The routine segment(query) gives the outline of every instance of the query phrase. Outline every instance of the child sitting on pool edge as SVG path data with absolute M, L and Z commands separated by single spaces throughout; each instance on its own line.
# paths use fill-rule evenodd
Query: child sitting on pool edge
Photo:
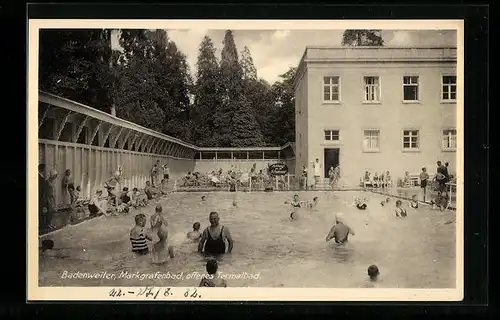
M 199 222 L 195 222 L 192 227 L 193 227 L 193 231 L 188 232 L 187 234 L 187 238 L 194 242 L 195 242 L 199 241 L 201 237 L 200 228 L 201 226 Z
M 206 270 L 208 274 L 207 276 L 204 276 L 200 282 L 199 287 L 227 287 L 227 283 L 226 280 L 222 279 L 214 279 L 217 277 L 216 275 L 218 268 L 218 264 L 216 260 L 212 259 L 206 262 Z

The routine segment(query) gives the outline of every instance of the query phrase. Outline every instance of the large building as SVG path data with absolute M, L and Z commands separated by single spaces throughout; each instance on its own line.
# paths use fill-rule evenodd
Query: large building
M 457 139 L 456 122 L 457 76 L 457 51 L 455 47 L 420 47 L 416 48 L 374 47 L 307 47 L 299 64 L 295 81 L 296 137 L 296 175 L 302 174 L 302 165 L 308 168 L 310 185 L 312 181 L 312 163 L 318 158 L 323 167 L 322 178 L 327 177 L 327 167 L 339 165 L 342 183 L 347 186 L 358 185 L 365 171 L 380 173 L 390 171 L 393 181 L 403 177 L 406 170 L 417 175 L 425 165 L 431 174 L 435 172 L 436 161 L 449 162 L 451 171 L 455 172 Z

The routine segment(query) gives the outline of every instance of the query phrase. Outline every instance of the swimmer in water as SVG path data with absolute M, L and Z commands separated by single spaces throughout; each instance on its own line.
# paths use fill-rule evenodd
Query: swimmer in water
M 296 212 L 291 212 L 290 215 L 290 219 L 292 220 L 296 220 L 297 218 L 298 217 Z
M 147 234 L 144 228 L 146 224 L 146 216 L 143 214 L 137 214 L 135 217 L 135 226 L 131 229 L 130 234 L 130 239 L 132 247 L 132 251 L 137 254 L 141 255 L 145 255 L 149 252 L 148 245 L 146 240 L 152 241 L 151 236 Z
M 385 201 L 387 203 L 389 203 L 390 199 L 388 196 Z
M 204 196 L 202 196 L 201 199 L 202 201 L 206 201 L 206 197 Z
M 231 253 L 233 248 L 233 240 L 230 233 L 229 228 L 220 224 L 219 220 L 219 216 L 217 212 L 214 211 L 210 213 L 209 218 L 210 225 L 203 231 L 198 247 L 198 252 L 213 255 L 218 255 L 226 253 L 226 246 L 225 239 L 228 244 L 227 253 Z
M 168 246 L 168 232 L 167 227 L 163 226 L 159 228 L 157 233 L 159 240 L 153 246 L 153 251 L 152 249 L 153 257 L 153 263 L 160 264 L 167 262 L 167 254 L 173 260 L 174 256 L 173 246 Z
M 367 207 L 366 200 L 365 198 L 357 197 L 355 201 L 355 207 L 360 210 L 366 210 Z
M 397 200 L 396 203 L 396 210 L 395 208 L 396 217 L 401 218 L 405 218 L 407 217 L 407 213 L 406 210 L 401 207 L 402 203 L 402 201 L 401 200 Z
M 310 201 L 307 205 L 308 208 L 311 209 L 315 208 L 317 206 L 318 202 L 318 197 L 314 197 L 311 203 Z
M 378 267 L 376 265 L 372 265 L 368 267 L 367 271 L 370 281 L 377 281 L 378 277 L 380 274 Z
M 69 257 L 69 255 L 65 250 L 59 249 L 54 249 L 54 244 L 53 240 L 43 240 L 40 252 L 41 256 L 47 257 L 60 258 L 64 258 Z
M 216 278 L 216 274 L 218 269 L 218 264 L 216 260 L 212 259 L 206 262 L 206 270 L 208 274 L 208 276 L 204 276 L 200 282 L 199 287 L 227 287 L 227 284 L 226 280 L 222 279 Z
M 162 210 L 162 205 L 158 204 L 155 209 L 155 213 L 151 216 L 150 221 L 151 230 L 154 232 L 157 232 L 161 226 L 168 226 L 168 224 L 167 220 L 163 217 Z
M 336 214 L 336 222 L 331 229 L 326 237 L 327 242 L 334 238 L 336 244 L 344 244 L 348 242 L 348 234 L 355 235 L 355 233 L 348 225 L 344 224 L 342 218 L 341 220 L 340 214 Z
M 188 232 L 186 237 L 192 241 L 197 242 L 200 240 L 201 236 L 200 228 L 201 226 L 199 222 L 195 222 L 192 227 L 193 227 L 193 231 Z
M 419 206 L 419 204 L 417 200 L 416 199 L 416 195 L 412 195 L 412 199 L 409 202 L 409 206 L 412 208 L 417 209 Z
M 301 202 L 299 197 L 296 193 L 296 195 L 294 195 L 293 200 L 291 202 L 285 201 L 285 204 L 291 204 L 291 206 L 295 208 L 299 208 L 302 207 L 302 202 Z

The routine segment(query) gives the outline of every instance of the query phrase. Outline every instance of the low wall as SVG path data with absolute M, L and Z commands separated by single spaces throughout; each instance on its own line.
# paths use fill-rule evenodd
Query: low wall
M 154 163 L 158 160 L 163 164 L 167 164 L 170 170 L 170 176 L 175 179 L 194 169 L 195 163 L 194 159 L 185 159 L 168 156 L 119 149 L 115 149 L 58 141 L 39 139 L 39 163 L 46 164 L 46 176 L 50 170 L 55 169 L 59 173 L 56 184 L 56 203 L 58 207 L 62 207 L 66 204 L 67 198 L 62 182 L 66 169 L 70 169 L 76 186 L 80 186 L 82 190 L 81 197 L 88 197 L 98 189 L 102 189 L 105 181 L 109 180 L 120 164 L 123 169 L 123 186 L 143 188 L 146 181 L 150 179 L 150 171 Z

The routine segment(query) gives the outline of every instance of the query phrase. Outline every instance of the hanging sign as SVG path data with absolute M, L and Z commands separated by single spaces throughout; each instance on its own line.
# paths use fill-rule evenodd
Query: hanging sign
M 269 168 L 269 174 L 272 176 L 282 176 L 287 174 L 288 172 L 288 168 L 286 164 L 282 163 L 274 163 L 276 164 L 272 164 Z

